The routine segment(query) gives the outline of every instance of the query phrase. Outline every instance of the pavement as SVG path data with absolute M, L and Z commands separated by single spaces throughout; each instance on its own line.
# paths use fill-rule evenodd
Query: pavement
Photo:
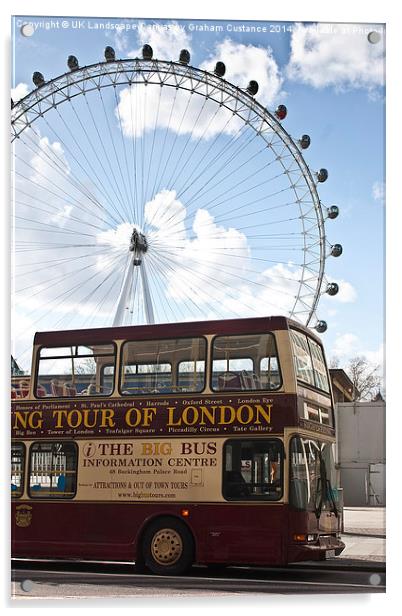
M 344 507 L 344 527 L 342 535 L 342 539 L 346 546 L 341 555 L 332 559 L 325 561 L 325 565 L 329 568 L 346 567 L 361 568 L 368 569 L 372 571 L 382 571 L 385 569 L 386 551 L 386 510 L 382 507 Z

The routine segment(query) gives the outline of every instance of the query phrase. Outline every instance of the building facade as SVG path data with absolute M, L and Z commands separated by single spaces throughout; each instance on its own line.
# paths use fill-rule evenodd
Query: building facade
M 344 505 L 352 507 L 377 506 L 385 507 L 386 501 L 385 468 L 386 461 L 385 442 L 385 404 L 383 400 L 369 402 L 339 402 L 335 404 L 337 439 L 337 459 L 339 474 L 339 484 L 343 489 L 343 495 Z

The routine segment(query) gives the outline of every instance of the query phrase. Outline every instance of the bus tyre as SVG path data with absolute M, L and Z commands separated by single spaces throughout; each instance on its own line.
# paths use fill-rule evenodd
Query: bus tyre
M 161 518 L 152 523 L 145 531 L 142 544 L 143 550 L 143 555 L 146 566 L 155 574 L 168 575 L 179 575 L 185 572 L 192 564 L 194 560 L 194 543 L 192 535 L 188 528 L 179 520 L 174 518 Z

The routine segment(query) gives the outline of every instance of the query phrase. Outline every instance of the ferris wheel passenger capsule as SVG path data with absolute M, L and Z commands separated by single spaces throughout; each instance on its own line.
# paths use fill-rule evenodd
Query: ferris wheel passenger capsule
M 330 251 L 331 256 L 338 257 L 342 255 L 343 249 L 342 245 L 338 244 L 334 244 L 331 248 L 331 253 Z
M 311 142 L 310 136 L 306 134 L 305 134 L 300 138 L 299 143 L 301 149 L 306 149 L 310 146 Z
M 179 61 L 181 64 L 188 65 L 190 61 L 190 54 L 188 50 L 186 49 L 184 49 L 180 51 Z
M 324 333 L 327 329 L 327 322 L 323 320 L 320 320 L 315 327 L 315 330 L 319 333 Z
M 327 215 L 329 219 L 336 219 L 339 214 L 339 209 L 335 204 L 327 209 Z
M 115 61 L 115 50 L 110 46 L 106 46 L 104 51 L 104 55 L 105 59 L 107 62 L 111 62 Z
M 283 120 L 286 118 L 287 114 L 287 108 L 285 105 L 281 104 L 282 105 L 279 105 L 275 111 L 275 115 L 279 120 Z
M 251 96 L 255 96 L 257 94 L 259 87 L 258 81 L 252 80 L 248 83 L 247 91 Z
M 151 60 L 153 56 L 153 51 L 152 47 L 148 44 L 145 44 L 142 49 L 142 53 L 143 59 L 147 60 Z
M 328 177 L 328 173 L 327 169 L 323 168 L 319 170 L 317 174 L 317 181 L 321 183 L 325 182 L 326 181 Z
M 70 55 L 67 60 L 67 62 L 68 68 L 72 71 L 77 70 L 79 67 L 78 59 L 73 55 Z
M 332 283 L 328 283 L 326 290 L 326 293 L 331 296 L 335 296 L 339 291 L 339 286 L 337 283 L 333 282 Z
M 219 60 L 216 64 L 214 71 L 215 75 L 222 77 L 224 76 L 226 71 L 226 67 L 224 63 L 220 61 Z
M 45 84 L 45 80 L 43 74 L 37 71 L 35 72 L 34 72 L 32 76 L 32 80 L 35 86 L 38 88 Z

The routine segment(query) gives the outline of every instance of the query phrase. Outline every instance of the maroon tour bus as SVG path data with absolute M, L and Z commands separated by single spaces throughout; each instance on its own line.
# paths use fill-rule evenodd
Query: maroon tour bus
M 345 547 L 340 538 L 342 512 L 334 462 L 335 430 L 331 387 L 321 342 L 309 329 L 284 317 L 258 318 L 36 333 L 34 341 L 31 378 L 24 378 L 24 396 L 14 387 L 12 406 L 11 494 L 12 504 L 12 558 L 119 561 L 144 565 L 157 574 L 181 574 L 193 564 L 217 565 L 284 565 L 298 561 L 319 560 L 339 555 Z

